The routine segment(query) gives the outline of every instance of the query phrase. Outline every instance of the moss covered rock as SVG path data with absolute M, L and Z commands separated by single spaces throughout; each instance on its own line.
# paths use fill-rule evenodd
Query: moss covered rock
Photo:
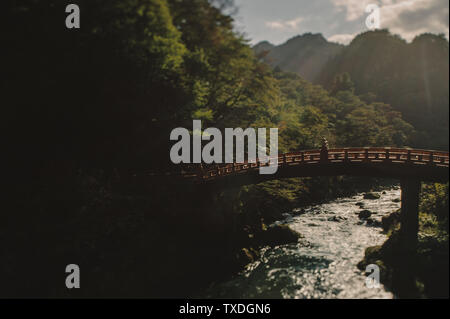
M 394 229 L 395 227 L 399 225 L 400 219 L 400 210 L 398 210 L 387 216 L 383 216 L 381 221 L 383 230 L 386 232 L 387 232 Z
M 259 252 L 256 250 L 252 248 L 242 248 L 236 255 L 236 266 L 240 268 L 241 268 L 247 265 L 256 261 L 260 256 Z

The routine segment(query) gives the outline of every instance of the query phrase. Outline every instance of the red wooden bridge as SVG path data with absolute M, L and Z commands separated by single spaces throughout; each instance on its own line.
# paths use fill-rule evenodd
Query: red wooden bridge
M 192 164 L 187 165 L 183 164 L 180 177 L 188 181 L 226 186 L 235 186 L 258 183 L 268 180 L 293 177 L 332 176 L 346 175 L 382 177 L 401 179 L 413 179 L 423 181 L 447 182 L 449 178 L 449 152 L 383 147 L 365 147 L 363 148 L 344 148 L 308 150 L 283 154 L 273 158 L 258 159 L 241 163 L 235 163 L 218 165 Z M 259 175 L 259 167 L 268 166 L 270 160 L 278 167 L 277 173 L 270 175 Z

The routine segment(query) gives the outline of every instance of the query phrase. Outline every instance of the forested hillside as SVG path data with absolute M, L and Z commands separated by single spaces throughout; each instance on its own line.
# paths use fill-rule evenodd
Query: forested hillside
M 391 105 L 393 109 L 401 113 L 404 119 L 415 127 L 416 131 L 411 137 L 410 146 L 437 149 L 448 149 L 449 105 L 448 89 L 449 85 L 449 42 L 443 35 L 422 34 L 409 43 L 386 30 L 379 30 L 361 33 L 347 46 L 330 43 L 320 34 L 306 34 L 292 38 L 280 46 L 275 46 L 265 41 L 259 43 L 252 48 L 259 57 L 274 68 L 296 73 L 305 79 L 323 86 L 332 93 L 343 77 L 347 77 L 356 95 L 361 96 L 367 101 L 380 101 Z
M 17 151 L 17 162 L 43 169 L 48 161 L 58 159 L 57 167 L 63 161 L 70 166 L 102 166 L 126 168 L 154 168 L 165 169 L 169 164 L 169 132 L 176 127 L 191 127 L 193 118 L 204 120 L 204 127 L 211 125 L 222 129 L 226 127 L 279 127 L 283 151 L 316 146 L 324 135 L 337 145 L 361 146 L 376 145 L 408 145 L 414 129 L 401 119 L 401 115 L 376 99 L 362 99 L 353 94 L 353 87 L 343 84 L 333 90 L 332 94 L 293 75 L 273 71 L 257 59 L 244 39 L 233 31 L 232 19 L 205 0 L 185 1 L 143 0 L 102 3 L 95 1 L 80 1 L 83 11 L 83 29 L 70 30 L 61 25 L 61 9 L 64 13 L 64 2 L 29 1 L 14 5 L 11 9 L 10 22 L 16 33 L 5 40 L 10 44 L 5 49 L 6 98 L 13 104 L 8 107 L 3 121 L 11 135 L 11 147 Z M 30 154 L 34 156 L 32 163 L 27 162 Z

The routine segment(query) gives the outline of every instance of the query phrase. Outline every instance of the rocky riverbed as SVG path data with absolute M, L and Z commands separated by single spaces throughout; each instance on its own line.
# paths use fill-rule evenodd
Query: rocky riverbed
M 393 293 L 386 291 L 384 287 L 370 289 L 365 286 L 366 275 L 356 265 L 364 258 L 364 251 L 368 247 L 382 244 L 388 238 L 382 231 L 382 217 L 390 214 L 400 208 L 400 190 L 396 188 L 379 192 L 359 194 L 353 197 L 340 199 L 327 203 L 293 210 L 284 214 L 284 219 L 271 224 L 268 228 L 286 225 L 295 232 L 301 234 L 301 238 L 295 243 L 262 248 L 259 253 L 261 257 L 232 279 L 215 284 L 205 291 L 203 297 L 230 298 L 393 298 Z

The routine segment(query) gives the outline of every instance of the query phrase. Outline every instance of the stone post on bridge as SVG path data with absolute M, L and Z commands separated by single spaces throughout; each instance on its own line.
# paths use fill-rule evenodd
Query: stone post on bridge
M 329 147 L 328 142 L 324 136 L 322 139 L 322 145 L 320 153 L 320 162 L 327 162 L 328 160 L 328 155 Z
M 418 242 L 419 218 L 418 214 L 419 204 L 419 198 L 421 186 L 420 180 L 412 179 L 401 180 L 401 227 L 400 229 L 401 243 L 406 252 L 415 252 Z

